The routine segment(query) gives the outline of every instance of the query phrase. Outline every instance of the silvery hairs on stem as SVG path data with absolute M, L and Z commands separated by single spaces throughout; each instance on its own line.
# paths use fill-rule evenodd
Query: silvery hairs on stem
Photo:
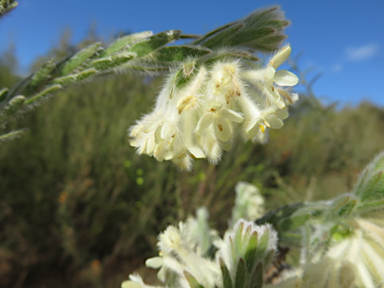
M 219 162 L 223 151 L 229 151 L 236 136 L 238 133 L 245 141 L 250 139 L 263 143 L 267 141 L 267 129 L 281 129 L 284 119 L 288 118 L 288 106 L 298 100 L 298 95 L 290 92 L 288 88 L 298 84 L 298 77 L 287 70 L 277 70 L 282 63 L 286 61 L 291 52 L 291 48 L 288 44 L 278 50 L 265 67 L 257 68 L 252 67 L 248 60 L 242 58 L 227 60 L 219 58 L 204 62 L 192 58 L 170 74 L 163 88 L 157 98 L 154 110 L 140 119 L 130 130 L 131 145 L 137 148 L 138 154 L 145 154 L 155 157 L 158 161 L 171 160 L 178 165 L 181 169 L 190 170 L 193 158 L 207 158 L 211 163 L 215 164 Z M 228 53 L 224 48 L 218 55 Z M 184 85 L 174 85 L 180 82 Z

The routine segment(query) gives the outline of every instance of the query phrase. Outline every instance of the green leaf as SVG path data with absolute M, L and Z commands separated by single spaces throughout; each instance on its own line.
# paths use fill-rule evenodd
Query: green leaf
M 270 52 L 276 50 L 280 45 L 287 37 L 284 35 L 279 35 L 273 36 L 266 37 L 252 41 L 243 44 L 247 47 L 251 47 L 257 50 Z
M 5 122 L 10 118 L 16 114 L 24 105 L 25 101 L 25 97 L 20 95 L 12 98 L 5 106 L 0 112 L 0 124 L 5 124 L 2 122 Z
M 276 30 L 270 27 L 262 27 L 254 30 L 245 31 L 244 33 L 241 33 L 241 38 L 239 39 L 235 38 L 230 40 L 230 43 L 235 46 L 238 44 L 236 43 L 245 43 L 249 42 L 254 41 L 259 38 L 273 34 L 275 31 Z
M 244 222 L 240 222 L 238 226 L 238 228 L 235 232 L 234 239 L 235 250 L 236 248 L 237 253 L 241 253 L 243 250 L 243 242 L 242 235 L 244 227 Z
M 219 258 L 220 266 L 222 272 L 223 288 L 233 288 L 232 284 L 232 280 L 229 271 L 222 258 Z
M 204 62 L 209 65 L 214 63 L 218 61 L 232 61 L 240 58 L 243 59 L 254 61 L 258 61 L 259 59 L 251 54 L 244 51 L 221 51 L 218 53 L 212 53 L 212 56 L 208 55 L 209 59 L 208 57 Z
M 263 284 L 263 267 L 262 262 L 259 262 L 256 266 L 249 279 L 248 285 L 245 287 L 250 288 L 262 288 Z
M 21 129 L 19 130 L 11 131 L 11 132 L 1 135 L 0 136 L 0 143 L 12 140 L 21 136 L 27 129 Z
M 246 250 L 244 257 L 246 265 L 247 270 L 250 274 L 253 269 L 255 262 L 257 262 L 256 257 L 255 259 L 257 248 L 258 250 L 258 233 L 255 231 L 254 231 L 251 236 L 247 247 Z M 257 260 L 261 260 L 263 259 L 259 259 Z
M 156 75 L 161 72 L 168 71 L 169 71 L 169 66 L 155 66 L 137 65 L 141 63 L 136 63 L 132 64 L 130 63 L 121 66 L 122 68 L 126 68 L 132 70 L 151 75 Z
M 134 58 L 137 55 L 134 53 L 122 53 L 120 54 L 114 55 L 98 59 L 95 60 L 90 63 L 90 66 L 92 66 L 99 70 L 105 70 L 109 69 L 114 68 L 121 65 Z
M 241 28 L 243 27 L 243 23 L 236 23 L 219 30 L 211 36 L 199 41 L 194 42 L 194 44 L 198 44 L 212 49 L 225 46 L 226 42 Z
M 269 230 L 266 229 L 262 235 L 260 235 L 260 237 L 258 240 L 258 246 L 256 252 L 254 256 L 256 262 L 263 261 L 268 247 L 269 241 Z
M 0 17 L 9 12 L 13 9 L 18 5 L 18 2 L 13 0 L 1 0 L 0 3 Z
M 275 256 L 275 252 L 277 251 L 273 250 L 269 250 L 264 257 L 263 262 L 265 267 L 266 267 L 271 264 Z
M 359 214 L 364 214 L 370 212 L 381 210 L 384 210 L 384 198 L 383 200 L 368 202 L 364 202 L 358 205 L 359 206 L 355 209 L 358 213 Z
M 135 43 L 126 51 L 131 52 L 137 53 L 137 57 L 141 57 L 148 54 L 161 47 L 175 40 L 178 40 L 180 36 L 181 32 L 180 30 L 169 30 L 154 35 L 148 38 Z
M 151 56 L 155 58 L 156 60 L 161 61 L 169 62 L 174 61 L 185 61 L 187 57 L 199 57 L 207 54 L 213 51 L 209 49 L 208 48 L 196 46 L 181 45 L 179 46 L 173 46 L 163 47 L 155 51 Z
M 193 78 L 195 74 L 197 74 L 198 69 L 199 65 L 196 64 L 192 72 L 187 76 L 184 72 L 184 68 L 177 71 L 175 74 L 174 78 L 173 78 L 170 90 L 170 99 L 172 99 L 175 94 L 176 93 L 187 85 Z
M 372 176 L 361 189 L 360 194 L 359 192 L 361 201 L 372 200 L 376 200 L 381 199 L 384 195 L 384 182 L 383 171 L 379 171 Z
M 63 88 L 61 85 L 57 84 L 56 84 L 48 87 L 39 93 L 28 99 L 27 100 L 25 103 L 27 105 L 29 105 L 37 101 L 42 99 L 44 97 L 54 92 Z
M 246 274 L 246 270 L 245 263 L 243 258 L 240 258 L 238 263 L 236 272 L 235 281 L 235 288 L 245 288 Z
M 183 272 L 191 288 L 204 288 L 196 279 L 194 276 L 187 271 L 184 270 Z
M 346 215 L 350 215 L 357 204 L 357 200 L 353 199 L 341 207 L 340 208 L 338 211 L 338 216 L 342 217 Z
M 213 30 L 202 36 L 196 39 L 193 43 L 195 45 L 203 43 L 208 39 L 213 36 L 220 33 L 224 30 L 229 28 L 236 24 L 236 22 L 231 22 Z
M 311 214 L 309 213 L 307 214 L 300 215 L 292 218 L 285 218 L 280 220 L 277 224 L 276 229 L 279 231 L 290 231 L 300 227 L 306 223 L 311 217 Z
M 39 86 L 44 84 L 51 78 L 51 74 L 54 70 L 56 68 L 56 64 L 54 60 L 52 59 L 47 62 L 36 72 L 35 72 L 27 86 L 26 89 L 27 92 L 35 91 Z
M 251 51 L 258 50 L 271 52 L 277 49 L 286 37 L 283 33 L 283 28 L 290 23 L 284 19 L 283 12 L 276 7 L 257 10 L 243 19 L 230 23 L 212 31 L 200 38 L 194 41 L 193 44 L 197 44 L 205 46 L 212 49 L 222 47 L 240 47 L 247 48 Z
M 290 245 L 294 246 L 299 245 L 302 241 L 302 235 L 299 233 L 288 233 L 284 232 L 284 233 L 279 234 L 279 243 L 283 243 L 286 245 Z
M 239 43 L 236 45 L 248 47 L 257 50 L 268 51 L 272 51 L 277 49 L 286 37 L 282 32 L 283 28 L 290 23 L 284 19 L 283 12 L 277 8 L 280 8 L 276 6 L 269 8 L 256 10 L 243 20 L 245 27 L 238 34 L 234 35 L 232 42 Z M 256 35 L 251 39 L 252 34 Z
M 81 73 L 66 75 L 68 76 L 59 77 L 53 80 L 52 83 L 63 85 L 68 85 L 70 84 L 79 82 L 93 75 L 98 71 L 93 68 L 92 68 L 79 72 Z
M 329 209 L 329 213 L 330 211 L 331 215 L 336 215 L 340 217 L 346 215 L 350 214 L 357 203 L 356 199 L 352 196 L 347 194 L 339 197 L 334 200 L 330 208 Z
M 112 43 L 110 45 L 102 54 L 102 56 L 105 56 L 110 55 L 123 49 L 128 49 L 130 45 L 141 40 L 148 38 L 153 35 L 152 31 L 145 31 L 143 32 L 137 33 L 129 35 L 119 38 Z
M 290 23 L 289 21 L 283 20 L 268 20 L 264 22 L 264 25 L 271 27 L 275 29 L 283 28 L 289 25 Z
M 73 56 L 65 63 L 61 73 L 62 76 L 66 75 L 70 73 L 76 68 L 82 64 L 89 58 L 93 56 L 97 51 L 102 43 L 94 43 L 83 49 L 77 53 Z
M 2 88 L 0 91 L 0 101 L 1 103 L 4 99 L 5 100 L 6 97 L 9 90 L 8 88 Z
M 338 211 L 338 210 L 352 199 L 354 198 L 350 195 L 347 194 L 343 195 L 342 195 L 333 200 L 333 201 L 330 207 L 329 208 L 330 211 L 334 213 L 334 211 Z
M 376 198 L 378 196 L 381 198 L 383 195 L 382 191 L 375 191 L 376 190 L 384 190 L 384 184 L 376 183 L 381 181 L 379 172 L 384 172 L 384 151 L 376 156 L 370 164 L 366 166 L 366 167 L 361 174 L 358 181 L 356 185 L 353 193 L 358 196 L 363 200 L 372 197 Z M 374 188 L 378 184 L 380 185 Z M 376 194 L 375 192 L 380 192 Z M 373 195 L 368 195 L 371 194 Z
M 267 223 L 271 223 L 276 229 L 277 224 L 281 219 L 289 217 L 294 213 L 304 207 L 305 207 L 304 203 L 299 202 L 301 203 L 297 203 L 289 205 L 285 205 L 275 210 L 271 211 L 266 214 L 261 218 L 258 219 L 254 222 L 258 225 L 262 225 Z

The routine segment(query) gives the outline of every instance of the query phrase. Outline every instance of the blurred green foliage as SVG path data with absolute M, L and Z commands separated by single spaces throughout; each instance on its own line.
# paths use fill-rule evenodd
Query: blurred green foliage
M 210 219 L 221 232 L 226 228 L 235 196 L 234 187 L 238 181 L 246 181 L 258 185 L 266 198 L 267 210 L 298 201 L 326 199 L 350 190 L 359 172 L 384 146 L 384 135 L 382 129 L 384 122 L 384 110 L 367 103 L 338 110 L 331 106 L 324 106 L 310 95 L 301 95 L 301 100 L 282 129 L 272 131 L 268 145 L 262 146 L 251 143 L 235 143 L 232 151 L 227 153 L 218 166 L 209 165 L 206 161 L 197 161 L 192 172 L 181 172 L 171 163 L 159 163 L 153 158 L 137 155 L 128 142 L 127 129 L 144 113 L 148 113 L 162 82 L 162 78 L 152 78 L 131 74 L 123 74 L 112 77 L 99 78 L 90 83 L 79 85 L 58 93 L 55 97 L 11 124 L 14 128 L 28 127 L 29 131 L 20 138 L 0 145 L 0 280 L 0 287 L 100 287 L 118 287 L 130 272 L 142 266 L 145 258 L 154 255 L 157 234 L 168 225 L 184 219 L 201 206 L 206 206 L 211 213 Z M 0 60 L 0 87 L 9 86 L 18 80 L 15 71 L 17 63 L 11 51 Z M 63 57 L 69 48 L 67 32 L 59 46 L 52 50 L 51 55 Z

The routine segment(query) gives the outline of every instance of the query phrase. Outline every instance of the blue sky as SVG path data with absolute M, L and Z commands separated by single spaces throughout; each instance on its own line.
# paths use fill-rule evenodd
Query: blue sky
M 84 38 L 92 23 L 96 23 L 98 32 L 104 40 L 121 31 L 138 32 L 148 30 L 158 32 L 170 29 L 179 29 L 186 33 L 202 34 L 212 29 L 245 16 L 257 8 L 279 4 L 292 24 L 286 31 L 293 50 L 293 56 L 304 52 L 298 64 L 302 70 L 313 67 L 313 72 L 309 73 L 309 78 L 320 72 L 322 76 L 313 87 L 316 94 L 329 102 L 338 101 L 341 105 L 356 104 L 363 100 L 367 100 L 384 107 L 384 96 L 381 85 L 384 81 L 384 0 L 351 1 L 331 0 L 284 0 L 276 1 L 260 0 L 256 1 L 202 0 L 187 1 L 183 0 L 120 1 L 90 0 L 20 0 L 17 8 L 0 22 L 0 51 L 4 51 L 11 41 L 15 44 L 17 56 L 22 68 L 26 68 L 37 56 L 45 54 L 50 48 L 58 43 L 60 36 L 65 29 L 71 27 L 73 34 L 73 44 Z

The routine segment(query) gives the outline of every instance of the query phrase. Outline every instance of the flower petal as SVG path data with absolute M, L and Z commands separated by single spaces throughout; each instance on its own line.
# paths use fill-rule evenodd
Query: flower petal
M 146 151 L 145 153 L 150 156 L 154 155 L 153 154 L 154 149 L 156 144 L 155 142 L 155 138 L 153 135 L 152 137 L 148 137 L 150 138 L 145 142 L 147 142 Z
M 280 109 L 275 112 L 275 113 L 277 117 L 283 120 L 289 117 L 289 114 L 287 110 L 285 109 Z
M 222 118 L 219 118 L 215 123 L 214 125 L 215 133 L 218 139 L 224 142 L 228 141 L 230 139 L 231 135 L 229 126 L 226 120 Z
M 189 147 L 188 150 L 193 157 L 196 158 L 205 158 L 204 152 L 198 147 L 196 146 L 191 146 L 193 147 Z
M 264 72 L 264 76 L 265 80 L 273 81 L 272 80 L 274 79 L 276 71 L 272 66 L 267 66 L 263 72 Z
M 201 135 L 210 125 L 212 122 L 212 120 L 209 114 L 205 114 L 199 121 L 195 130 L 195 132 L 197 135 Z
M 273 84 L 269 85 L 266 85 L 264 90 L 264 94 L 272 100 L 270 101 L 274 101 L 275 103 L 279 103 L 280 101 L 280 96 L 277 92 Z
M 162 162 L 164 159 L 166 151 L 165 146 L 163 141 L 162 143 L 155 145 L 154 152 L 153 150 L 153 155 L 156 159 L 157 161 Z
M 284 125 L 283 121 L 276 116 L 277 115 L 271 114 L 267 116 L 266 115 L 265 119 L 268 123 L 270 128 L 276 129 L 280 129 Z
M 275 73 L 274 82 L 279 85 L 282 86 L 293 86 L 297 84 L 299 80 L 297 76 L 291 72 L 290 72 L 286 70 L 280 70 Z
M 220 111 L 221 117 L 229 119 L 232 122 L 236 123 L 240 123 L 245 119 L 240 115 L 241 114 L 229 109 L 223 109 Z
M 175 129 L 173 125 L 169 123 L 165 122 L 163 125 L 163 126 L 161 130 L 161 137 L 162 139 L 166 139 L 166 137 L 170 137 L 175 133 Z
M 145 265 L 148 267 L 156 269 L 160 268 L 163 264 L 163 262 L 164 262 L 162 257 L 151 257 L 153 258 L 149 258 L 145 261 Z
M 155 131 L 154 136 L 155 134 L 155 143 L 158 144 L 164 139 L 161 134 L 162 134 L 161 132 L 164 126 L 163 125 L 159 125 Z
M 288 44 L 287 46 L 281 48 L 273 57 L 270 62 L 275 69 L 276 69 L 283 63 L 287 60 L 291 53 L 291 48 Z
M 255 136 L 256 138 L 256 136 L 260 130 L 260 127 L 257 122 L 257 126 L 256 124 L 252 129 L 249 130 L 248 135 L 248 139 L 253 139 Z
M 126 280 L 128 281 L 124 281 L 121 286 L 123 288 L 142 288 L 144 287 L 140 284 L 132 281 Z

